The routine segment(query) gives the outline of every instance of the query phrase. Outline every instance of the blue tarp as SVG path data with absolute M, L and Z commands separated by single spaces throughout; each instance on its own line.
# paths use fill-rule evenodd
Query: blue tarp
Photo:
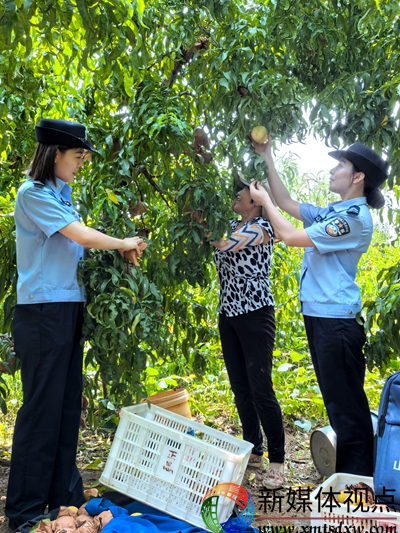
M 135 501 L 122 508 L 111 501 L 105 498 L 96 498 L 89 501 L 85 508 L 90 515 L 95 516 L 106 510 L 110 510 L 114 517 L 102 530 L 102 533 L 185 533 L 204 533 L 208 530 L 190 524 L 182 520 L 171 517 L 163 512 L 153 508 L 145 504 Z M 259 531 L 250 526 L 242 533 L 254 533 Z M 141 516 L 130 516 L 134 513 L 141 513 Z
M 91 516 L 95 516 L 106 510 L 110 510 L 114 518 L 100 531 L 106 533 L 209 533 L 208 530 L 190 524 L 182 520 L 170 516 L 161 511 L 122 495 L 116 492 L 107 492 L 107 496 L 115 501 L 105 498 L 95 498 L 89 501 L 85 507 L 87 511 Z M 59 509 L 55 509 L 46 515 L 39 516 L 31 520 L 20 526 L 19 531 L 23 533 L 29 533 L 30 529 L 38 522 L 46 518 L 53 520 L 57 519 Z M 245 529 L 241 529 L 240 533 L 259 533 L 257 529 L 250 526 Z M 140 513 L 140 516 L 130 516 L 135 513 Z M 232 525 L 235 525 L 235 519 L 232 519 Z M 115 502 L 122 503 L 119 505 Z

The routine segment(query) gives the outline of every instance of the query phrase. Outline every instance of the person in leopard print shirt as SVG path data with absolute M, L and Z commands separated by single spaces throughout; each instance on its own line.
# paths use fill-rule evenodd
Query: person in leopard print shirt
M 266 488 L 275 489 L 281 487 L 284 481 L 284 448 L 285 442 L 282 413 L 274 392 L 272 380 L 272 358 L 275 336 L 275 324 L 274 301 L 270 288 L 270 273 L 274 239 L 274 235 L 271 223 L 262 217 L 262 207 L 251 200 L 248 185 L 236 194 L 232 209 L 241 216 L 241 220 L 231 220 L 231 237 L 213 243 L 216 249 L 214 257 L 220 281 L 219 312 L 219 330 L 224 359 L 242 426 L 244 439 L 253 444 L 253 450 L 249 462 L 249 467 L 264 468 L 262 426 L 268 442 L 269 468 L 263 479 L 263 484 Z

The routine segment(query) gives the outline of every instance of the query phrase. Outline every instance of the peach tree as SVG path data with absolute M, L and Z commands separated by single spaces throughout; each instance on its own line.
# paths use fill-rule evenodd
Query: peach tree
M 34 150 L 34 125 L 43 117 L 60 117 L 85 123 L 99 153 L 73 186 L 84 223 L 120 237 L 139 233 L 150 242 L 138 270 L 109 252 L 90 252 L 81 271 L 89 294 L 85 330 L 89 388 L 103 387 L 105 396 L 113 396 L 119 402 L 129 402 L 146 394 L 143 385 L 146 370 L 153 361 L 170 361 L 177 372 L 203 372 L 210 357 L 208 346 L 216 344 L 216 284 L 210 241 L 226 232 L 237 170 L 246 170 L 247 136 L 252 127 L 263 123 L 282 144 L 304 140 L 309 133 L 320 135 L 328 146 L 337 147 L 359 140 L 386 154 L 391 164 L 389 186 L 398 200 L 400 165 L 399 104 L 399 5 L 395 0 L 324 1 L 158 0 L 120 0 L 100 2 L 89 0 L 0 0 L 0 155 L 2 214 L 10 214 L 15 193 Z M 15 269 L 9 217 L 1 217 L 2 243 L 1 287 L 3 332 L 10 332 L 12 311 L 15 301 Z M 279 277 L 289 273 L 275 265 L 276 290 L 286 290 Z M 398 210 L 390 212 L 395 225 L 399 223 Z M 289 333 L 289 322 L 281 327 Z

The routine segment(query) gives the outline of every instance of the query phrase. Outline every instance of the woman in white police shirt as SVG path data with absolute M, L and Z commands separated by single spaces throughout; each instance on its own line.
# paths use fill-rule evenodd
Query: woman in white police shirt
M 384 198 L 378 187 L 387 179 L 388 164 L 371 149 L 360 143 L 353 144 L 346 150 L 333 151 L 329 154 L 339 162 L 331 171 L 329 190 L 340 195 L 342 200 L 321 208 L 308 204 L 300 204 L 291 198 L 275 169 L 271 151 L 271 136 L 265 145 L 255 145 L 256 152 L 265 155 L 269 170 L 269 181 L 273 195 L 279 207 L 304 223 L 304 229 L 297 229 L 278 212 L 265 192 L 255 181 L 250 188 L 252 198 L 266 208 L 275 232 L 287 245 L 305 248 L 300 289 L 300 301 L 312 358 L 318 381 L 331 424 L 337 435 L 336 471 L 368 476 L 373 474 L 373 430 L 368 402 L 364 391 L 365 361 L 363 350 L 365 335 L 363 326 L 358 323 L 356 316 L 361 309 L 360 291 L 355 282 L 358 260 L 367 250 L 372 239 L 373 224 L 368 205 L 374 209 L 384 206 Z
M 85 298 L 84 289 L 77 281 L 77 268 L 86 247 L 124 251 L 135 250 L 140 255 L 138 246 L 142 241 L 137 237 L 121 239 L 110 237 L 94 229 L 83 226 L 72 202 L 70 186 L 82 166 L 86 150 L 97 152 L 87 139 L 84 125 L 61 120 L 42 120 L 36 130 L 37 147 L 29 173 L 29 179 L 19 188 L 15 210 L 18 279 L 17 298 L 13 329 L 16 355 L 20 358 L 24 399 L 15 424 L 10 474 L 6 506 L 6 514 L 13 529 L 43 513 L 48 504 L 50 510 L 63 505 L 80 505 L 84 502 L 82 481 L 75 463 L 80 418 L 82 386 L 82 355 L 81 336 L 83 307 Z

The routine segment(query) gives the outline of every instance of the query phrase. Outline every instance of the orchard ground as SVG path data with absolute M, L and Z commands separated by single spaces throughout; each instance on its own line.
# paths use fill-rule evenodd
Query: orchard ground
M 303 492 L 313 488 L 321 483 L 323 479 L 316 469 L 312 461 L 309 446 L 309 434 L 305 433 L 290 426 L 286 426 L 285 430 L 286 440 L 286 474 L 287 482 L 279 494 L 281 504 L 281 510 L 277 509 L 277 504 L 273 507 L 271 498 L 266 499 L 266 493 L 261 484 L 262 471 L 247 470 L 241 484 L 254 499 L 256 516 L 252 524 L 254 527 L 263 531 L 271 525 L 280 526 L 288 524 L 292 524 L 300 530 L 303 525 L 310 524 L 306 521 L 296 521 L 296 517 L 306 517 L 310 512 L 306 509 L 290 509 L 288 494 L 292 491 L 302 489 Z M 111 442 L 108 434 L 101 432 L 96 433 L 88 429 L 81 430 L 77 460 L 79 469 L 83 478 L 85 488 L 97 488 L 100 492 L 105 489 L 98 481 L 106 462 Z M 1 448 L 0 463 L 0 533 L 12 533 L 4 514 L 4 510 L 10 462 L 9 458 L 10 454 L 8 446 Z M 238 429 L 232 426 L 221 416 L 215 422 L 215 427 L 227 433 L 237 434 Z M 274 521 L 270 518 L 262 520 L 263 516 L 276 517 L 288 516 L 288 522 Z

